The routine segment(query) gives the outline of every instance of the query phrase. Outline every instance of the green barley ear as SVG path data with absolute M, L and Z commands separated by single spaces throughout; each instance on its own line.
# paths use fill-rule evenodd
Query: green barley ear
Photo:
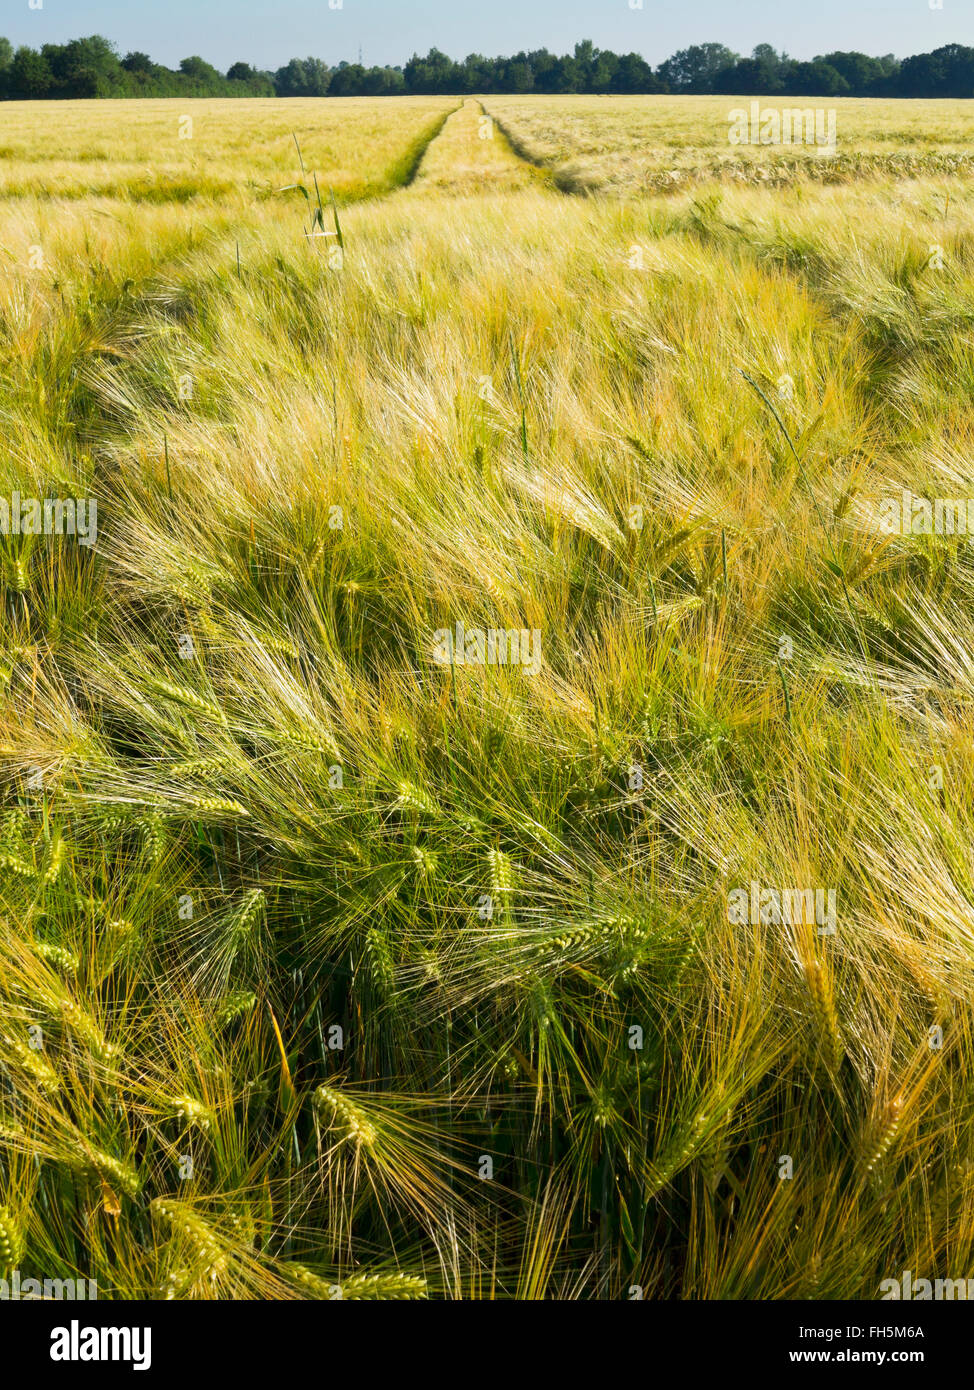
M 265 908 L 265 895 L 263 889 L 255 888 L 248 891 L 231 922 L 228 937 L 228 945 L 235 955 L 252 940 L 256 928 L 262 919 Z
M 395 986 L 395 967 L 386 932 L 381 927 L 373 926 L 367 930 L 364 941 L 364 953 L 368 967 L 369 978 L 373 988 L 380 998 L 387 998 L 393 994 Z
M 136 1198 L 141 1188 L 141 1181 L 134 1167 L 101 1150 L 91 1150 L 73 1163 L 76 1169 L 95 1174 L 113 1188 L 120 1190 L 130 1198 Z
M 5 1061 L 15 1064 L 38 1088 L 43 1093 L 55 1092 L 60 1086 L 59 1077 L 40 1050 L 35 1049 L 17 1037 L 7 1034 L 0 1034 L 0 1041 L 7 1054 Z
M 42 878 L 42 883 L 45 887 L 52 886 L 59 878 L 63 865 L 65 853 L 64 842 L 59 836 L 52 845 L 48 863 Z
M 414 1300 L 427 1298 L 427 1281 L 420 1277 L 393 1273 L 389 1274 L 359 1274 L 340 1282 L 342 1297 L 345 1301 L 384 1300 Z
M 13 1270 L 18 1268 L 23 1258 L 25 1247 L 25 1240 L 22 1227 L 13 1214 L 9 1206 L 0 1206 L 0 1270 L 4 1278 Z
M 297 748 L 309 753 L 332 758 L 338 760 L 340 756 L 338 745 L 326 729 L 318 739 L 298 731 L 275 733 L 272 737 L 280 743 Z
M 417 870 L 421 877 L 432 880 L 437 876 L 439 866 L 437 857 L 435 853 L 415 845 L 412 849 L 412 857 Z
M 492 849 L 487 852 L 490 868 L 490 879 L 492 896 L 504 907 L 508 906 L 513 891 L 514 883 L 512 862 L 509 856 L 499 849 Z
M 103 1032 L 91 1015 L 67 994 L 62 994 L 58 1001 L 63 1021 L 74 1037 L 88 1048 L 91 1053 L 99 1062 L 106 1063 L 115 1056 L 116 1050 L 107 1040 Z
M 260 637 L 261 644 L 269 650 L 285 656 L 294 661 L 300 661 L 302 652 L 294 642 L 275 634 L 264 631 Z M 300 740 L 300 734 L 296 738 Z M 284 737 L 292 737 L 288 735 Z
M 139 819 L 138 824 L 142 839 L 141 844 L 142 853 L 152 866 L 157 866 L 161 860 L 165 849 L 166 837 L 165 825 L 161 816 L 151 814 Z
M 509 856 L 499 849 L 492 848 L 487 851 L 489 867 L 490 897 L 493 909 L 492 922 L 495 928 L 504 927 L 509 921 L 509 912 L 514 886 L 514 876 L 512 862 Z
M 187 1095 L 183 1094 L 173 1098 L 170 1104 L 172 1114 L 182 1123 L 185 1128 L 196 1128 L 204 1131 L 209 1129 L 215 1118 L 213 1112 L 200 1102 Z
M 98 825 L 106 836 L 114 836 L 120 834 L 125 829 L 126 818 L 116 807 L 97 807 L 95 814 Z
M 596 1126 L 603 1128 L 618 1120 L 618 1115 L 611 1092 L 610 1088 L 602 1083 L 593 1088 L 590 1104 L 592 1119 Z
M 226 1268 L 227 1256 L 224 1243 L 210 1225 L 188 1203 L 159 1197 L 151 1202 L 149 1208 L 153 1218 L 167 1225 L 175 1235 L 180 1236 L 191 1246 L 196 1263 L 196 1278 L 205 1277 L 213 1283 Z M 189 1275 L 188 1282 L 196 1282 L 193 1277 Z
M 191 797 L 188 802 L 192 807 L 207 814 L 246 818 L 250 814 L 247 808 L 235 800 L 212 797 Z
M 222 709 L 199 695 L 196 691 L 158 678 L 150 678 L 147 683 L 155 693 L 162 695 L 174 703 L 182 704 L 193 710 L 206 715 L 220 724 L 226 724 L 226 717 Z
M 191 607 L 205 606 L 211 601 L 214 584 L 227 577 L 217 568 L 208 569 L 184 556 L 179 573 L 173 577 L 171 582 L 173 593 L 182 601 Z
M 322 1085 L 316 1090 L 314 1098 L 315 1107 L 324 1118 L 327 1125 L 336 1128 L 345 1140 L 369 1148 L 375 1143 L 378 1133 L 361 1108 L 334 1087 Z
M 7 585 L 17 594 L 25 594 L 30 586 L 30 582 L 26 562 L 21 556 L 7 558 L 4 568 L 4 575 Z
M 661 1155 L 649 1165 L 649 1178 L 646 1196 L 653 1196 L 669 1184 L 680 1171 L 693 1161 L 700 1149 L 709 1119 L 708 1115 L 701 1112 L 695 1118 L 692 1124 L 671 1139 Z
M 318 1274 L 304 1265 L 294 1262 L 282 1262 L 282 1272 L 291 1278 L 298 1287 L 312 1298 L 323 1301 L 331 1301 L 338 1298 L 340 1287 L 337 1279 L 329 1279 Z
M 396 808 L 416 811 L 432 816 L 438 815 L 438 811 L 435 802 L 426 792 L 415 784 L 404 780 L 397 783 L 397 791 L 398 795 L 395 804 Z
M 112 967 L 133 959 L 141 948 L 141 937 L 133 922 L 127 919 L 111 919 L 105 921 L 105 930 L 111 952 L 110 959 Z
M 169 769 L 169 775 L 182 779 L 194 779 L 220 776 L 226 773 L 246 771 L 245 764 L 233 755 L 218 755 L 214 757 L 183 760 L 172 764 Z
M 13 808 L 5 813 L 0 824 L 0 852 L 22 855 L 26 847 L 30 832 L 30 818 L 21 808 Z
M 845 1054 L 838 1014 L 835 1005 L 833 988 L 829 972 L 822 962 L 815 960 L 807 967 L 806 976 L 811 1004 L 811 1010 L 819 1040 L 823 1050 L 827 1066 L 833 1074 L 837 1073 Z
M 903 1101 L 901 1097 L 894 1097 L 888 1107 L 865 1159 L 864 1166 L 866 1174 L 872 1176 L 880 1169 L 887 1158 L 898 1136 L 903 1124 Z
M 283 1266 L 284 1272 L 291 1277 L 298 1286 L 315 1298 L 324 1301 L 381 1301 L 426 1299 L 428 1286 L 424 1278 L 396 1273 L 356 1274 L 342 1279 L 339 1275 L 329 1279 L 300 1264 L 289 1262 Z
M 238 990 L 230 993 L 222 1001 L 216 1013 L 217 1026 L 224 1029 L 232 1022 L 253 1010 L 257 1001 L 255 993 L 244 990 Z
M 16 855 L 9 853 L 0 853 L 0 869 L 19 878 L 33 878 L 35 870 Z
M 79 958 L 72 952 L 59 946 L 43 942 L 39 942 L 34 946 L 39 957 L 54 968 L 65 974 L 75 975 L 79 968 Z
M 535 952 L 543 955 L 551 952 L 566 953 L 576 948 L 590 946 L 601 934 L 599 928 L 591 923 L 581 923 L 565 929 L 556 936 L 547 936 L 534 945 Z

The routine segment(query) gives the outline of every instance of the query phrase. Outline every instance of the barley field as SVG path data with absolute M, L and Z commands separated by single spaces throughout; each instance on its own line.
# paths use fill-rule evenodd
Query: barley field
M 712 181 L 783 184 L 802 180 L 844 184 L 869 175 L 911 180 L 928 175 L 963 175 L 969 178 L 973 171 L 974 110 L 971 102 L 944 100 L 912 101 L 761 97 L 758 110 L 814 112 L 823 106 L 836 114 L 836 152 L 833 158 L 810 158 L 808 150 L 728 141 L 732 112 L 750 109 L 751 99 L 739 96 L 661 97 L 491 96 L 486 106 L 522 156 L 546 170 L 564 191 L 634 193 L 680 189 L 687 184 Z
M 974 1272 L 974 555 L 968 535 L 881 524 L 891 501 L 974 497 L 974 188 L 960 164 L 974 119 L 965 103 L 841 103 L 836 161 L 795 153 L 788 177 L 726 179 L 726 114 L 741 98 L 393 99 L 6 104 L 0 163 L 0 546 L 0 1272 L 96 1279 L 101 1299 L 876 1299 L 884 1278 Z M 676 166 L 694 177 L 657 188 L 649 174 Z

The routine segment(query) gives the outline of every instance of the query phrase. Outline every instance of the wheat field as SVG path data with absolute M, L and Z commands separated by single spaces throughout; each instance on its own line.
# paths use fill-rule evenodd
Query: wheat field
M 389 100 L 12 104 L 0 154 L 0 515 L 4 520 L 0 740 L 0 1270 L 89 1279 L 114 1299 L 868 1299 L 903 1269 L 962 1278 L 974 1269 L 974 727 L 974 552 L 966 535 L 884 530 L 876 519 L 889 499 L 974 496 L 974 191 L 952 163 L 971 121 L 962 103 L 856 103 L 862 153 L 918 154 L 913 172 L 848 159 L 835 179 L 725 180 L 706 163 L 726 136 L 725 105 L 681 99 Z M 646 187 L 659 146 L 698 171 L 689 187 Z M 826 914 L 776 912 L 770 888 L 820 895 Z M 36 525 L 48 498 L 76 504 L 75 535 Z

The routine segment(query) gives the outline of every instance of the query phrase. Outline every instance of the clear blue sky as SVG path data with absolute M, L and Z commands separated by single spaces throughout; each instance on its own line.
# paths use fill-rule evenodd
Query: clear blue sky
M 173 67 L 182 57 L 197 53 L 223 70 L 236 59 L 274 70 L 292 56 L 316 55 L 331 63 L 356 60 L 360 44 L 365 63 L 403 63 L 415 50 L 424 53 L 434 44 L 456 59 L 477 51 L 491 56 L 544 46 L 556 52 L 569 51 L 580 38 L 592 38 L 599 47 L 640 53 L 653 65 L 687 44 L 717 40 L 744 54 L 763 41 L 802 59 L 833 49 L 857 49 L 873 55 L 925 52 L 951 41 L 974 46 L 974 3 L 970 0 L 943 0 L 943 10 L 930 10 L 929 0 L 805 0 L 643 0 L 643 10 L 630 9 L 630 0 L 342 0 L 342 9 L 330 9 L 328 0 L 43 0 L 43 9 L 31 10 L 27 0 L 7 0 L 0 13 L 0 34 L 33 47 L 99 32 L 117 43 L 122 53 L 136 48 Z

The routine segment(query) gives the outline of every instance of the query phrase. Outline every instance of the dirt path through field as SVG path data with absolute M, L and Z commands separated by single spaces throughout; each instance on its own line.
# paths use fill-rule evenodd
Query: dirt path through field
M 440 132 L 428 146 L 411 187 L 428 192 L 466 194 L 519 191 L 529 187 L 548 186 L 550 179 L 546 174 L 522 160 L 514 152 L 504 134 L 478 101 L 469 98 L 448 119 Z

